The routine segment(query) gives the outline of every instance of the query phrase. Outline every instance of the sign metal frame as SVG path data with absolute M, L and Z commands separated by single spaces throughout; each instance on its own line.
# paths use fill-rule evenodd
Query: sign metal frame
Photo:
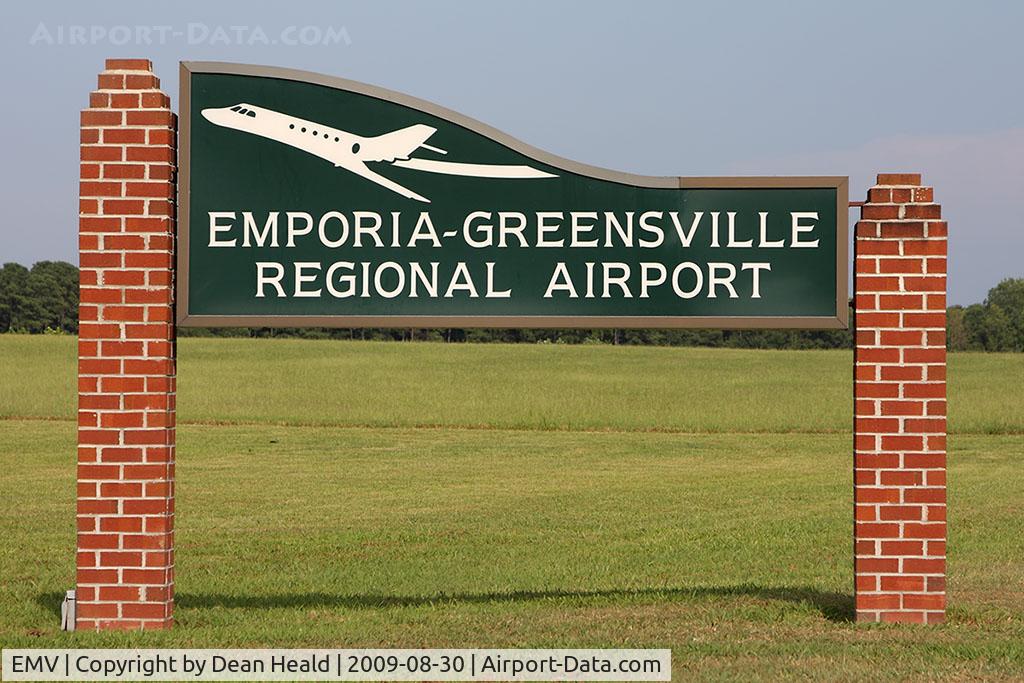
M 323 327 L 346 328 L 364 327 L 391 328 L 654 328 L 760 329 L 846 329 L 849 318 L 848 268 L 849 264 L 848 203 L 848 176 L 676 177 L 642 176 L 600 168 L 565 159 L 533 147 L 483 123 L 419 98 L 337 77 L 287 68 L 218 62 L 180 62 L 179 152 L 176 289 L 178 326 L 186 327 Z M 678 316 L 412 315 L 349 316 L 339 315 L 194 315 L 189 313 L 188 283 L 189 277 L 191 75 L 195 73 L 246 75 L 310 83 L 365 95 L 420 110 L 487 137 L 539 162 L 579 175 L 637 187 L 669 189 L 755 189 L 781 188 L 836 189 L 836 304 L 834 316 Z

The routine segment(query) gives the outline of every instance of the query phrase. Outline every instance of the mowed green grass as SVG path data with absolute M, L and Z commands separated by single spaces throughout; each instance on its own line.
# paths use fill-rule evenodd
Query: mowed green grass
M 587 347 L 467 346 L 185 339 L 180 348 L 176 629 L 166 633 L 122 634 L 60 633 L 56 614 L 61 592 L 73 584 L 74 498 L 73 345 L 62 339 L 0 336 L 0 504 L 0 645 L 7 647 L 103 646 L 164 647 L 325 646 L 670 647 L 676 679 L 1019 679 L 1024 677 L 1024 445 L 1019 356 L 951 356 L 951 411 L 962 432 L 950 438 L 950 622 L 942 627 L 868 626 L 852 624 L 850 354 Z
M 852 353 L 841 351 L 765 351 L 683 348 L 538 345 L 448 345 L 442 344 L 185 338 L 179 341 L 179 420 L 186 423 L 265 423 L 328 426 L 438 426 L 696 432 L 850 432 L 852 421 Z M 74 418 L 76 344 L 73 338 L 0 335 L 0 417 Z M 951 433 L 1024 433 L 1024 354 L 950 354 L 949 387 Z

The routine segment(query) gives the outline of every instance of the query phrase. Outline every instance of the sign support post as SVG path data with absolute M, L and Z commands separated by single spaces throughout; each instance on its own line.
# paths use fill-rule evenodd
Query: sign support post
M 169 627 L 172 622 L 176 356 L 173 277 L 175 222 L 176 119 L 148 60 L 108 60 L 86 110 L 81 113 L 79 404 L 78 419 L 76 629 L 145 629 Z
M 870 190 L 855 231 L 855 417 L 854 421 L 855 603 L 857 621 L 942 622 L 945 616 L 946 500 L 946 285 L 947 225 L 941 218 L 940 206 L 933 202 L 933 188 L 921 186 L 921 174 L 880 174 Z

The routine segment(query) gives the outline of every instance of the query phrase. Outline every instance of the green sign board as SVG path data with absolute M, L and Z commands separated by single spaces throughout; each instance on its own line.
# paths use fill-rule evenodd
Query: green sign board
M 686 178 L 637 176 L 586 166 L 537 150 L 472 119 L 405 95 L 326 76 L 274 68 L 215 63 L 182 64 L 178 308 L 178 324 L 204 326 L 595 327 L 845 327 L 847 318 L 847 178 L 841 177 Z

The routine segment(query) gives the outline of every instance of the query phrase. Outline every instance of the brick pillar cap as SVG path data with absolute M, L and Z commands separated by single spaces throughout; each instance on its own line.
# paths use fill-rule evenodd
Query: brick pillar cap
M 107 59 L 105 62 L 105 70 L 122 70 L 145 71 L 152 72 L 152 62 L 147 59 Z
M 920 173 L 879 173 L 877 176 L 877 185 L 899 185 L 920 186 L 922 181 L 922 177 Z

